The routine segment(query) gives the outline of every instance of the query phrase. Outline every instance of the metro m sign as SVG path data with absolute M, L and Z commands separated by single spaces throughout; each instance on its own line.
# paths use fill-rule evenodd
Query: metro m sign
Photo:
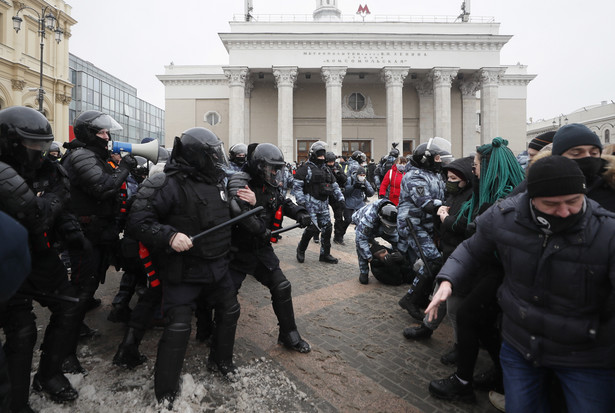
M 369 14 L 371 14 L 367 5 L 367 3 L 365 6 L 361 5 L 359 5 L 359 7 L 356 13 L 357 14 L 362 15 L 362 17 L 364 17 Z

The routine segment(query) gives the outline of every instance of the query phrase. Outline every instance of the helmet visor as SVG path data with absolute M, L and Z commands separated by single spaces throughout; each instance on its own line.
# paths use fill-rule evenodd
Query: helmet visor
M 110 132 L 118 132 L 123 130 L 122 126 L 114 119 L 110 116 L 106 114 L 102 114 L 91 121 L 91 128 L 97 131 L 104 129 L 108 130 Z
M 51 146 L 53 141 L 51 139 L 47 140 L 31 139 L 27 138 L 23 138 L 21 144 L 29 150 L 43 152 L 47 152 Z
M 223 169 L 227 167 L 229 162 L 226 153 L 224 149 L 224 145 L 221 141 L 220 144 L 215 146 L 209 146 L 208 153 L 216 166 Z
M 265 183 L 273 187 L 278 187 L 283 181 L 283 173 L 284 165 L 273 165 L 265 163 L 260 166 L 260 167 Z
M 381 219 L 382 228 L 384 233 L 389 236 L 393 236 L 396 233 L 397 227 L 396 223 L 393 223 L 385 219 Z

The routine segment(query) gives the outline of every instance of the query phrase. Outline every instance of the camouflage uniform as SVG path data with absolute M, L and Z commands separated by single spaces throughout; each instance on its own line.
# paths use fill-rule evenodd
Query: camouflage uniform
M 425 169 L 411 168 L 404 176 L 401 183 L 398 213 L 399 250 L 403 252 L 407 251 L 410 262 L 414 262 L 420 255 L 418 248 L 421 248 L 427 260 L 431 262 L 439 260 L 441 256 L 432 239 L 434 232 L 434 216 L 423 209 L 432 201 L 436 209 L 443 204 L 445 185 L 439 174 Z M 420 245 L 416 245 L 406 221 L 409 216 Z
M 310 214 L 313 224 L 306 229 L 299 245 L 298 250 L 305 251 L 310 240 L 316 233 L 321 232 L 322 238 L 320 251 L 321 257 L 330 255 L 332 225 L 329 210 L 329 199 L 332 195 L 337 202 L 344 203 L 344 196 L 339 186 L 329 168 L 324 164 L 319 166 L 311 161 L 308 161 L 298 169 L 293 182 L 293 192 L 296 198 L 296 203 L 306 208 Z M 324 174 L 329 176 L 330 188 L 331 195 L 325 197 L 319 196 L 308 189 L 310 188 L 315 169 L 319 169 Z
M 386 199 L 380 199 L 371 203 L 356 211 L 352 216 L 352 222 L 356 224 L 355 231 L 355 240 L 360 272 L 360 273 L 365 274 L 369 273 L 369 262 L 373 257 L 369 246 L 374 243 L 374 239 L 378 237 L 382 238 L 389 242 L 395 249 L 398 242 L 398 235 L 396 232 L 393 236 L 386 235 L 381 227 L 380 221 L 378 213 L 381 205 L 391 202 Z

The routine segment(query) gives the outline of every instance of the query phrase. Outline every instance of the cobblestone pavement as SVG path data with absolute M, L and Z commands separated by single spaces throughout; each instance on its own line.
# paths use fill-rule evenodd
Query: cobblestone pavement
M 240 366 L 258 358 L 265 357 L 277 365 L 311 401 L 304 411 L 339 412 L 497 412 L 490 404 L 486 392 L 477 391 L 477 404 L 449 403 L 431 397 L 427 391 L 429 380 L 448 377 L 455 369 L 441 364 L 438 358 L 452 347 L 452 329 L 447 321 L 428 340 L 415 342 L 403 338 L 402 329 L 413 323 L 409 315 L 396 304 L 406 291 L 408 286 L 389 286 L 381 284 L 371 276 L 368 286 L 358 283 L 358 266 L 354 243 L 354 231 L 351 225 L 343 246 L 333 244 L 332 254 L 341 260 L 337 266 L 318 262 L 319 246 L 312 242 L 307 250 L 305 263 L 299 264 L 294 255 L 302 229 L 287 232 L 275 247 L 285 274 L 292 284 L 295 313 L 299 331 L 312 347 L 310 354 L 301 354 L 287 350 L 277 344 L 277 322 L 271 307 L 269 291 L 251 277 L 247 278 L 240 292 L 241 313 L 235 349 L 235 363 Z M 102 306 L 87 315 L 86 322 L 103 334 L 87 346 L 97 356 L 84 359 L 86 369 L 94 368 L 91 364 L 111 359 L 123 334 L 124 325 L 109 323 L 106 318 L 119 282 L 119 273 L 109 269 L 106 283 L 99 288 L 96 296 L 102 299 Z M 154 329 L 146 335 L 141 348 L 152 366 L 156 356 L 156 345 L 162 330 Z M 203 347 L 191 339 L 184 368 L 189 371 L 192 358 L 203 359 Z M 481 351 L 477 372 L 488 367 L 487 356 Z M 46 321 L 42 315 L 37 322 L 41 327 Z

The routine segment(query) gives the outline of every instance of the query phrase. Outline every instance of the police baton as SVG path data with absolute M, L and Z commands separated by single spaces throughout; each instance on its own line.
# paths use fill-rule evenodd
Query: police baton
M 36 291 L 27 289 L 21 289 L 14 295 L 24 297 L 30 297 L 37 300 L 50 300 L 56 302 L 64 302 L 79 303 L 80 299 L 76 297 L 40 291 Z
M 272 236 L 277 235 L 284 232 L 294 229 L 301 226 L 301 225 L 302 224 L 298 223 L 293 224 L 293 225 L 276 230 L 271 232 L 271 234 Z
M 219 224 L 200 233 L 189 237 L 192 243 L 197 239 L 216 231 L 224 227 L 231 225 L 248 217 L 262 211 L 264 209 L 262 205 L 255 208 L 239 215 L 223 223 Z
M 408 226 L 410 233 L 413 239 L 416 244 L 424 266 L 425 267 L 430 278 L 434 278 L 432 272 L 425 255 L 418 240 L 418 238 L 413 225 L 410 217 L 406 217 L 406 222 Z

